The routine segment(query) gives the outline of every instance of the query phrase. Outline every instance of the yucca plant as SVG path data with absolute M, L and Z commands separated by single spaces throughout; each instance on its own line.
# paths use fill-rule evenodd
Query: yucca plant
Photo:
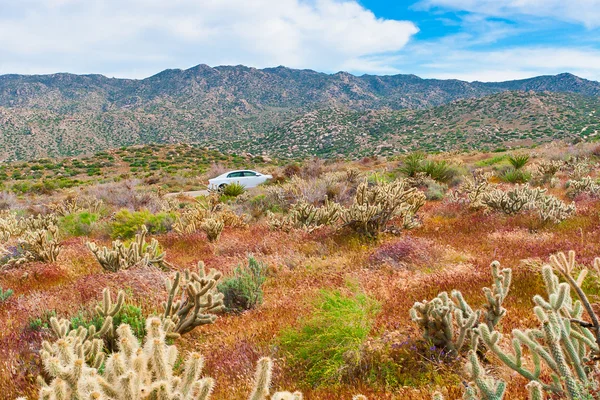
M 508 160 L 515 170 L 519 170 L 523 168 L 528 162 L 530 157 L 529 155 L 523 154 L 523 155 L 508 156 Z
M 245 192 L 245 188 L 242 184 L 235 182 L 233 183 L 227 184 L 223 189 L 223 194 L 227 196 L 233 197 L 237 197 Z
M 407 155 L 404 159 L 403 164 L 399 169 L 399 171 L 408 177 L 414 177 L 417 173 L 421 172 L 422 163 L 425 158 L 424 153 L 420 152 L 416 152 Z

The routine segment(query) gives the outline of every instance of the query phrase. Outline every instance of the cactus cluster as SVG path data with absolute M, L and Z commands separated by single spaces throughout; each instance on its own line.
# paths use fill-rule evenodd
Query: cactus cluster
M 568 256 L 563 253 L 551 257 L 550 265 L 546 265 L 541 269 L 548 298 L 536 295 L 533 300 L 535 304 L 534 312 L 540 324 L 540 328 L 523 330 L 517 329 L 512 331 L 513 352 L 507 351 L 500 344 L 503 335 L 499 332 L 491 329 L 485 324 L 480 324 L 476 331 L 483 342 L 503 363 L 533 383 L 529 388 L 532 395 L 542 390 L 549 393 L 556 393 L 571 399 L 587 398 L 589 389 L 597 390 L 596 383 L 589 377 L 593 371 L 592 366 L 600 351 L 600 325 L 599 320 L 581 286 L 589 272 L 588 268 L 578 268 L 575 262 L 575 254 L 571 251 Z M 523 359 L 523 346 L 527 347 L 531 356 L 533 368 L 527 366 Z M 550 371 L 551 381 L 544 380 L 542 370 Z M 592 322 L 582 321 L 584 311 Z M 578 300 L 571 298 L 571 289 L 578 295 Z M 600 259 L 595 259 L 595 268 L 600 267 Z M 561 283 L 555 271 L 566 281 Z
M 59 241 L 59 229 L 54 225 L 50 225 L 47 229 L 39 229 L 32 231 L 25 231 L 20 240 L 21 245 L 26 251 L 26 256 L 32 260 L 51 263 L 56 262 L 61 249 L 61 245 Z
M 210 196 L 207 204 L 198 203 L 193 206 L 188 208 L 181 212 L 172 228 L 180 234 L 190 234 L 200 231 L 204 231 L 210 241 L 214 241 L 218 239 L 225 226 L 234 228 L 239 227 L 247 227 L 247 219 L 245 215 L 239 216 L 232 211 L 223 207 L 221 203 L 214 203 L 211 199 L 214 197 Z
M 164 270 L 170 270 L 169 264 L 165 261 L 165 253 L 161 251 L 158 241 L 152 237 L 150 243 L 146 242 L 146 238 L 148 231 L 146 227 L 142 226 L 141 232 L 137 234 L 132 242 L 127 245 L 118 240 L 112 242 L 112 247 L 108 248 L 104 246 L 100 249 L 94 242 L 87 242 L 86 245 L 94 255 L 104 270 L 111 272 L 116 272 L 123 269 L 127 269 L 138 266 L 154 266 Z
M 572 199 L 582 193 L 590 194 L 588 195 L 595 197 L 600 197 L 600 184 L 596 183 L 589 175 L 578 180 L 570 180 L 566 182 L 567 189 L 567 193 Z
M 465 180 L 458 189 L 450 192 L 450 201 L 462 204 L 466 204 L 469 208 L 478 209 L 485 207 L 485 205 L 482 201 L 483 194 L 490 190 L 490 185 L 489 180 L 492 176 L 492 174 L 479 169 L 474 171 L 470 176 L 466 177 Z
M 389 183 L 382 182 L 371 186 L 365 181 L 359 185 L 352 205 L 342 210 L 340 217 L 344 225 L 369 236 L 375 236 L 386 229 L 390 221 L 394 218 L 401 218 L 403 222 L 403 229 L 410 229 L 417 225 L 414 217 L 416 213 L 425 203 L 425 194 L 412 187 L 404 180 L 397 180 Z
M 467 356 L 468 361 L 466 365 L 467 373 L 469 375 L 470 381 L 465 390 L 463 398 L 465 400 L 502 400 L 504 396 L 506 388 L 506 383 L 491 376 L 487 375 L 485 370 L 478 360 L 477 352 L 474 350 L 470 350 Z
M 506 214 L 511 215 L 527 211 L 535 212 L 542 222 L 549 222 L 558 223 L 574 214 L 576 210 L 574 203 L 566 204 L 557 198 L 553 196 L 546 194 L 546 189 L 536 188 L 523 184 L 506 191 L 497 189 L 484 193 L 482 197 L 482 201 L 489 209 L 500 211 Z
M 515 328 L 512 332 L 512 351 L 501 345 L 502 334 L 494 328 L 489 319 L 472 330 L 475 344 L 468 354 L 467 370 L 472 381 L 468 386 L 463 398 L 471 400 L 480 399 L 499 400 L 503 399 L 506 383 L 486 375 L 477 357 L 477 343 L 480 339 L 487 348 L 505 365 L 528 380 L 527 388 L 529 400 L 541 400 L 548 394 L 554 397 L 567 398 L 571 400 L 594 398 L 600 388 L 598 386 L 596 365 L 600 355 L 600 320 L 582 287 L 585 279 L 591 272 L 587 267 L 576 265 L 574 252 L 570 251 L 567 255 L 560 253 L 550 257 L 550 264 L 542 266 L 542 274 L 547 297 L 534 296 L 534 312 L 540 324 L 539 328 L 523 330 Z M 506 280 L 510 280 L 510 275 L 496 274 L 495 288 L 507 287 Z M 600 275 L 600 258 L 595 258 L 593 266 L 597 280 Z M 435 393 L 432 398 L 443 400 L 441 393 Z M 497 294 L 499 298 L 508 290 L 500 289 Z M 589 321 L 582 320 L 585 312 Z M 571 297 L 571 291 L 575 292 L 577 298 Z M 528 348 L 525 353 L 523 347 Z
M 60 216 L 64 216 L 81 212 L 86 211 L 91 213 L 95 213 L 99 212 L 103 204 L 103 201 L 99 199 L 88 197 L 78 196 L 76 197 L 72 197 L 60 202 L 48 205 L 49 207 L 56 215 Z
M 211 242 L 217 241 L 220 237 L 225 225 L 221 219 L 213 217 L 210 217 L 203 220 L 199 228 L 207 235 L 207 239 Z
M 39 393 L 39 398 L 44 400 L 59 399 L 85 399 L 130 400 L 156 399 L 173 400 L 179 399 L 200 400 L 209 399 L 215 386 L 214 379 L 202 376 L 204 360 L 200 354 L 195 352 L 189 353 L 184 362 L 181 375 L 177 375 L 174 371 L 178 356 L 177 346 L 167 344 L 167 334 L 159 317 L 151 317 L 146 322 L 146 338 L 141 346 L 128 324 L 123 324 L 116 329 L 118 350 L 107 357 L 102 370 L 100 368 L 101 362 L 88 363 L 85 350 L 102 355 L 103 345 L 99 339 L 86 346 L 77 334 L 62 336 L 53 344 L 45 343 L 41 355 L 45 369 L 52 379 L 49 384 L 43 383 Z M 302 400 L 301 392 L 277 392 L 270 396 L 272 361 L 268 358 L 263 358 L 258 361 L 253 388 L 249 400 Z M 102 356 L 96 360 L 105 360 Z
M 301 201 L 293 205 L 289 213 L 285 217 L 281 218 L 276 217 L 273 213 L 268 212 L 268 223 L 271 228 L 287 231 L 294 229 L 302 229 L 308 232 L 311 232 L 324 226 L 335 224 L 338 220 L 341 212 L 343 208 L 337 203 L 326 200 L 324 206 L 317 207 L 307 202 Z
M 474 330 L 483 316 L 486 326 L 495 327 L 506 313 L 502 305 L 509 291 L 512 278 L 512 272 L 509 268 L 501 269 L 498 262 L 494 261 L 490 266 L 494 282 L 491 288 L 484 288 L 486 300 L 482 310 L 473 310 L 465 300 L 461 292 L 453 290 L 450 297 L 447 292 L 442 292 L 435 298 L 429 301 L 416 302 L 410 310 L 411 319 L 417 323 L 423 332 L 424 339 L 436 346 L 453 354 L 459 354 L 468 343 L 476 339 Z M 477 347 L 472 342 L 471 348 Z
M 19 237 L 23 235 L 27 232 L 31 232 L 39 230 L 48 230 L 52 226 L 57 226 L 58 218 L 56 214 L 30 216 L 23 218 L 19 218 L 13 213 L 9 211 L 2 211 L 0 214 L 0 241 L 5 242 L 14 237 Z
M 221 273 L 212 269 L 206 275 L 204 263 L 199 261 L 197 271 L 186 270 L 183 274 L 176 272 L 174 279 L 166 279 L 166 288 L 169 294 L 167 299 L 163 304 L 164 312 L 162 315 L 163 325 L 168 338 L 177 338 L 201 325 L 214 323 L 217 318 L 215 314 L 223 310 L 223 294 L 217 290 L 218 283 L 221 278 Z

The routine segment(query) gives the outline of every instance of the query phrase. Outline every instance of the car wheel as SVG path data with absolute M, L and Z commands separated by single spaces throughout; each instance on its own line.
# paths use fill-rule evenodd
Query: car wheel
M 222 192 L 225 188 L 228 185 L 224 183 L 218 186 L 219 193 L 220 192 Z

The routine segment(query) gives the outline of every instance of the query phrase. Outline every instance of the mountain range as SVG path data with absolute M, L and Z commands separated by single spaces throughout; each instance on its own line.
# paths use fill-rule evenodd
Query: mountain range
M 282 67 L 261 69 L 238 66 L 211 67 L 200 65 L 186 70 L 167 70 L 142 80 L 108 78 L 101 75 L 54 74 L 50 75 L 0 75 L 0 160 L 27 159 L 51 156 L 75 155 L 128 145 L 152 143 L 198 142 L 217 149 L 290 156 L 360 156 L 371 153 L 384 154 L 423 147 L 428 150 L 475 148 L 482 146 L 520 145 L 558 138 L 592 137 L 598 128 L 600 84 L 568 73 L 495 83 L 469 82 L 454 80 L 423 79 L 413 75 L 373 76 L 369 75 L 356 76 L 343 72 L 331 74 Z

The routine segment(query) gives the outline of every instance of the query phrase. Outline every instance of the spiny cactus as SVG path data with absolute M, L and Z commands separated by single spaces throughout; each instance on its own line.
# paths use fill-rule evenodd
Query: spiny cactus
M 45 262 L 56 262 L 61 249 L 61 245 L 58 240 L 59 236 L 59 232 L 57 226 L 51 225 L 46 229 L 40 229 L 33 231 L 26 231 L 20 240 L 21 244 L 26 251 L 28 257 L 33 260 Z
M 223 294 L 218 292 L 217 286 L 222 274 L 212 268 L 206 275 L 204 264 L 201 260 L 198 264 L 197 271 L 193 272 L 187 270 L 182 274 L 177 272 L 173 280 L 166 279 L 166 288 L 169 293 L 167 300 L 163 304 L 164 311 L 162 318 L 168 338 L 177 338 L 201 325 L 214 323 L 217 318 L 215 314 L 223 310 Z
M 224 228 L 224 222 L 218 218 L 210 217 L 204 220 L 199 227 L 207 234 L 207 239 L 211 242 L 217 241 L 219 239 L 222 232 Z
M 542 222 L 549 222 L 558 223 L 574 214 L 576 210 L 574 203 L 566 204 L 557 198 L 546 194 L 546 189 L 537 188 L 533 188 L 528 185 L 525 184 L 521 185 L 516 185 L 513 189 L 506 191 L 499 189 L 484 193 L 482 197 L 482 203 L 491 209 L 499 211 L 509 215 L 513 215 L 523 211 L 532 211 L 536 212 Z
M 389 183 L 381 183 L 371 186 L 365 181 L 359 185 L 353 204 L 341 212 L 340 217 L 344 224 L 361 233 L 371 236 L 375 236 L 386 229 L 387 225 L 393 218 L 400 217 L 403 221 L 403 228 L 412 228 L 414 224 L 414 215 L 425 204 L 425 195 L 416 189 L 411 187 L 403 180 L 399 180 Z
M 540 177 L 544 177 L 548 179 L 555 175 L 564 165 L 564 161 L 560 160 L 555 160 L 539 159 L 536 163 L 534 167 L 534 173 Z
M 597 358 L 600 350 L 600 325 L 599 320 L 581 286 L 589 271 L 582 267 L 576 277 L 577 267 L 575 263 L 575 254 L 571 251 L 567 257 L 563 252 L 550 258 L 550 265 L 546 265 L 541 269 L 547 294 L 547 300 L 537 294 L 533 299 L 535 304 L 534 312 L 540 323 L 540 328 L 524 330 L 516 329 L 512 331 L 513 352 L 506 351 L 500 345 L 502 336 L 498 331 L 492 330 L 485 324 L 480 324 L 476 330 L 485 345 L 506 365 L 530 381 L 538 383 L 530 385 L 530 395 L 539 398 L 540 390 L 564 395 L 571 399 L 585 398 L 587 390 L 598 383 L 588 377 L 591 371 L 589 362 Z M 523 360 L 522 346 L 528 347 L 533 363 L 533 369 L 527 367 Z M 552 382 L 543 381 L 542 370 L 542 361 L 551 373 Z M 561 283 L 554 271 L 559 272 L 566 282 Z M 574 300 L 571 296 L 572 288 L 580 299 Z M 583 321 L 582 316 L 585 311 L 591 322 Z M 594 265 L 600 267 L 600 260 L 596 260 Z
M 481 208 L 485 206 L 482 200 L 483 194 L 489 190 L 490 186 L 489 180 L 493 174 L 484 172 L 481 170 L 474 170 L 471 176 L 466 177 L 464 183 L 458 188 L 460 189 L 451 192 L 450 197 L 451 201 L 458 203 L 467 204 L 470 208 L 477 209 Z
M 94 255 L 104 270 L 111 272 L 116 272 L 123 269 L 128 269 L 137 266 L 154 266 L 164 270 L 169 270 L 170 266 L 164 259 L 165 253 L 161 252 L 159 244 L 157 240 L 152 238 L 149 244 L 145 241 L 148 231 L 146 227 L 142 225 L 142 230 L 128 246 L 118 240 L 112 242 L 112 248 L 102 247 L 101 249 L 92 242 L 87 242 L 87 246 Z
M 575 203 L 566 204 L 554 196 L 547 195 L 540 198 L 534 206 L 540 220 L 544 223 L 558 223 L 574 215 L 576 211 Z
M 92 365 L 88 364 L 83 343 L 77 335 L 70 335 L 60 338 L 55 344 L 51 345 L 45 342 L 41 355 L 45 369 L 52 379 L 49 384 L 43 383 L 39 396 L 40 399 L 84 399 L 129 400 L 159 399 L 170 400 L 205 400 L 209 399 L 215 384 L 213 378 L 201 377 L 205 359 L 198 353 L 190 353 L 183 364 L 183 372 L 179 376 L 172 372 L 179 355 L 176 346 L 166 344 L 167 335 L 160 318 L 154 317 L 146 321 L 146 337 L 142 346 L 133 334 L 129 325 L 123 324 L 117 329 L 118 351 L 111 354 L 104 364 L 104 369 L 100 371 L 98 361 Z M 301 392 L 278 392 L 269 397 L 272 368 L 272 361 L 268 358 L 263 358 L 258 361 L 254 385 L 249 400 L 302 400 Z M 92 350 L 102 354 L 102 341 L 96 341 Z
M 173 226 L 174 231 L 184 234 L 188 234 L 196 232 L 200 230 L 200 225 L 209 214 L 209 211 L 203 207 L 196 205 L 196 206 L 188 208 L 181 212 Z
M 459 353 L 465 344 L 471 336 L 470 332 L 477 323 L 480 316 L 480 311 L 473 312 L 464 301 L 460 292 L 455 291 L 452 295 L 456 295 L 461 299 L 456 301 L 464 308 L 462 309 L 452 301 L 446 292 L 442 292 L 435 298 L 430 301 L 416 302 L 410 310 L 411 319 L 417 323 L 423 331 L 423 338 L 437 347 L 444 349 L 449 352 L 455 354 Z
M 416 302 L 410 310 L 411 319 L 417 323 L 422 330 L 424 339 L 441 348 L 455 354 L 460 353 L 469 340 L 475 341 L 474 329 L 483 315 L 487 324 L 493 327 L 497 325 L 501 318 L 505 315 L 506 311 L 502 306 L 510 288 L 512 273 L 510 269 L 500 269 L 500 264 L 495 260 L 490 266 L 494 282 L 491 288 L 483 288 L 487 300 L 482 310 L 473 310 L 465 300 L 460 291 L 453 290 L 450 297 L 446 292 L 442 292 L 435 298 L 430 301 Z M 471 343 L 471 347 L 475 349 L 476 343 Z
M 165 336 L 160 318 L 149 318 L 146 324 L 147 335 L 142 348 L 128 325 L 123 323 L 117 330 L 119 351 L 112 354 L 106 360 L 103 373 L 99 372 L 97 367 L 91 366 L 86 363 L 81 344 L 78 340 L 59 339 L 56 346 L 61 350 L 54 355 L 44 351 L 42 357 L 46 371 L 53 379 L 51 383 L 40 390 L 40 399 L 85 399 L 136 400 L 151 398 L 170 400 L 181 399 L 207 399 L 215 383 L 209 378 L 201 378 L 203 359 L 198 353 L 190 353 L 185 361 L 182 376 L 177 376 L 172 372 L 178 353 L 176 347 L 167 345 L 165 341 Z
M 586 193 L 594 197 L 600 197 L 600 184 L 596 183 L 589 175 L 578 180 L 571 180 L 567 181 L 566 185 L 567 189 L 567 195 L 572 198 L 577 196 L 582 193 Z
M 486 302 L 483 307 L 484 309 L 483 313 L 486 323 L 490 329 L 493 329 L 506 314 L 506 310 L 502 305 L 509 291 L 512 279 L 512 270 L 509 268 L 500 269 L 500 264 L 497 260 L 491 263 L 492 278 L 494 282 L 491 288 L 483 288 L 484 293 L 486 298 Z
M 333 225 L 339 218 L 342 207 L 337 203 L 326 200 L 324 206 L 318 207 L 304 201 L 299 202 L 293 205 L 288 215 L 282 218 L 278 218 L 272 213 L 268 212 L 268 222 L 271 228 L 288 231 L 293 228 L 300 229 L 310 232 L 327 225 Z
M 528 209 L 542 197 L 546 191 L 545 189 L 535 188 L 531 188 L 529 185 L 524 184 L 520 185 L 516 185 L 513 189 L 506 191 L 499 189 L 494 190 L 483 194 L 482 201 L 486 206 L 494 210 L 497 210 L 509 215 L 513 215 Z
M 499 380 L 487 375 L 485 371 L 479 362 L 476 351 L 471 349 L 468 354 L 468 362 L 466 366 L 471 381 L 465 391 L 463 398 L 465 400 L 502 400 L 506 389 L 506 382 Z
M 81 326 L 75 329 L 72 328 L 71 322 L 67 319 L 58 319 L 53 316 L 50 320 L 50 326 L 57 339 L 55 343 L 43 342 L 43 348 L 46 353 L 46 358 L 42 353 L 42 360 L 49 360 L 63 355 L 64 346 L 71 345 L 80 352 L 88 365 L 99 368 L 105 360 L 104 345 L 108 343 L 109 349 L 116 348 L 114 340 L 115 336 L 113 321 L 114 316 L 120 312 L 124 302 L 124 293 L 120 290 L 115 303 L 112 302 L 110 290 L 106 287 L 103 291 L 103 299 L 102 304 L 96 307 L 96 311 L 103 320 L 101 328 L 97 331 L 95 326 L 91 325 L 87 329 Z
M 13 213 L 9 211 L 3 211 L 0 215 L 0 240 L 4 242 L 8 241 L 12 237 L 19 237 L 23 235 L 27 232 L 31 232 L 41 230 L 49 230 L 51 226 L 56 226 L 59 218 L 54 214 L 31 216 L 24 218 L 19 218 Z
M 103 201 L 98 199 L 88 197 L 76 196 L 78 197 L 73 197 L 60 202 L 48 205 L 53 212 L 59 216 L 64 216 L 85 211 L 92 213 L 97 213 L 103 205 Z

